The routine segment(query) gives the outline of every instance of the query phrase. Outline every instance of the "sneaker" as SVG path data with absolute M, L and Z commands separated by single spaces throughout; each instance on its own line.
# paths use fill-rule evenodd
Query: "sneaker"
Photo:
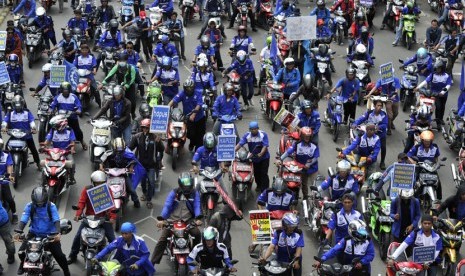
M 139 200 L 135 201 L 134 202 L 134 207 L 136 208 L 140 208 L 141 207 L 140 202 Z
M 392 46 L 395 47 L 397 46 L 397 42 L 392 42 Z
M 387 130 L 387 135 L 392 135 L 391 130 Z
M 77 258 L 76 256 L 68 256 L 67 259 L 67 264 L 69 265 L 75 262 L 76 262 Z
M 384 24 L 383 23 L 380 29 L 383 30 L 385 29 L 386 25 Z
M 247 105 L 246 105 L 243 107 L 243 111 L 247 111 L 249 106 Z
M 190 143 L 188 147 L 189 151 L 191 151 L 191 153 L 194 149 L 194 145 Z
M 21 264 L 17 271 L 17 275 L 23 275 L 24 274 L 24 270 L 23 269 L 22 264 Z
M 10 223 L 14 224 L 17 224 L 18 222 L 18 215 L 17 214 L 13 214 L 12 217 L 12 222 Z
M 13 254 L 9 254 L 7 259 L 7 263 L 9 264 L 13 264 L 15 261 L 15 255 Z
M 257 29 L 255 28 L 252 29 L 253 32 L 257 32 Z

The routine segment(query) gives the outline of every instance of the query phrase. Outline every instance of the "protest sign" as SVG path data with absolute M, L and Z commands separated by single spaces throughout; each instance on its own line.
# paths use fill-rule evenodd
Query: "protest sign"
M 288 17 L 286 20 L 286 29 L 287 27 L 286 37 L 288 41 L 296 41 L 301 40 L 316 39 L 316 16 L 300 16 L 298 17 Z
M 365 7 L 369 7 L 373 6 L 373 0 L 360 0 L 360 2 L 359 2 L 361 6 Z
M 426 263 L 431 262 L 435 260 L 434 255 L 435 255 L 436 247 L 434 246 L 423 246 L 419 247 L 414 247 L 413 250 L 413 262 L 418 263 Z
M 5 31 L 0 31 L 0 51 L 4 51 L 6 50 L 6 46 L 7 32 Z
M 56 88 L 60 87 L 61 83 L 66 81 L 66 65 L 52 65 L 50 72 L 50 79 L 49 86 L 52 88 Z
M 219 135 L 218 137 L 217 154 L 217 160 L 220 161 L 233 161 L 235 158 L 236 135 Z
M 10 83 L 10 79 L 7 68 L 5 62 L 0 62 L 0 85 L 7 84 L 5 83 Z
M 168 125 L 168 121 L 170 116 L 170 107 L 168 106 L 154 106 L 152 110 L 151 122 L 150 131 L 152 133 L 166 133 Z M 184 124 L 183 122 L 179 122 L 180 124 Z
M 414 180 L 415 176 L 415 164 L 407 164 L 395 163 L 393 169 L 391 173 L 391 188 L 390 193 L 391 199 L 396 198 L 400 190 L 404 189 L 408 190 L 413 189 Z
M 390 83 L 394 81 L 394 73 L 392 61 L 388 63 L 380 65 L 381 84 L 383 85 L 386 84 Z
M 111 194 L 110 190 L 107 184 L 103 184 L 87 190 L 87 194 L 93 208 L 96 214 L 98 214 L 114 207 L 114 203 Z
M 297 128 L 298 124 L 300 121 L 296 116 L 284 108 L 282 108 L 277 114 L 273 120 L 282 126 L 287 127 Z
M 250 222 L 252 235 L 252 244 L 271 244 L 271 231 L 270 214 L 268 210 L 250 210 L 249 213 Z

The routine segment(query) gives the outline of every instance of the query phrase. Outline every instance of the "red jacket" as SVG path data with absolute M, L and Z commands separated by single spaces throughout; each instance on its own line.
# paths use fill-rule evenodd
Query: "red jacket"
M 117 215 L 118 214 L 111 212 L 114 208 L 110 209 L 105 212 L 100 213 L 96 214 L 88 197 L 87 190 L 89 186 L 87 186 L 82 189 L 80 197 L 78 203 L 78 208 L 79 208 L 76 212 L 75 216 L 80 216 L 85 208 L 85 215 L 87 216 L 91 215 L 95 215 L 98 217 L 100 217 L 108 215 L 109 220 L 110 219 L 115 219 L 116 221 Z
M 354 2 L 353 0 L 349 0 L 347 4 L 345 1 L 346 0 L 339 0 L 331 7 L 330 11 L 333 12 L 339 7 L 341 7 L 342 11 L 346 12 L 349 16 L 354 10 Z

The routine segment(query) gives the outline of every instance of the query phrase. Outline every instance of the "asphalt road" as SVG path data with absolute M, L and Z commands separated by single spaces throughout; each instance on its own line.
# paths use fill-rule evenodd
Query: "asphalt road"
M 167 194 L 172 188 L 177 186 L 177 179 L 178 173 L 190 169 L 190 161 L 193 155 L 185 150 L 182 154 L 181 161 L 175 173 L 170 167 L 171 158 L 167 155 L 164 160 L 166 168 L 163 172 L 163 177 L 160 191 L 156 193 L 154 201 L 154 208 L 148 211 L 143 204 L 142 209 L 136 209 L 129 203 L 126 219 L 135 223 L 138 228 L 138 234 L 144 238 L 152 251 L 159 235 L 155 227 L 156 219 L 160 212 Z M 379 5 L 375 21 L 375 27 L 370 31 L 374 32 L 375 46 L 374 52 L 376 66 L 391 61 L 397 66 L 397 59 L 411 56 L 415 52 L 407 50 L 401 46 L 394 48 L 390 45 L 394 38 L 393 32 L 388 30 L 380 31 L 383 7 Z M 89 162 L 89 153 L 85 152 L 78 145 L 75 157 L 77 170 L 76 174 L 77 184 L 64 193 L 59 210 L 60 216 L 71 219 L 74 215 L 71 206 L 76 204 L 82 187 L 89 184 L 89 177 L 92 171 Z M 254 270 L 251 264 L 252 260 L 247 253 L 247 247 L 251 240 L 250 227 L 244 222 L 238 222 L 232 225 L 233 249 L 234 258 L 239 260 L 237 275 L 251 275 Z M 252 120 L 258 120 L 261 128 L 269 134 L 271 151 L 273 156 L 280 137 L 278 132 L 272 133 L 270 121 L 264 117 L 259 107 L 259 97 L 254 97 L 255 106 L 245 112 L 243 120 L 238 122 L 238 131 L 242 134 L 247 130 L 248 122 Z M 335 147 L 342 145 L 347 133 L 342 134 L 336 144 L 331 141 L 331 132 L 323 125 L 320 131 L 320 148 L 321 156 L 319 160 L 320 173 L 326 176 L 327 166 L 335 166 L 336 156 Z M 39 183 L 40 175 L 33 165 L 25 170 L 17 189 L 13 191 L 20 215 L 24 206 L 30 199 L 31 190 Z M 436 134 L 436 141 L 441 149 L 441 156 L 447 157 L 446 166 L 441 169 L 440 176 L 442 182 L 444 198 L 455 193 L 455 189 L 450 172 L 450 163 L 455 161 L 456 153 L 448 149 L 447 145 L 441 135 Z M 407 136 L 404 130 L 404 120 L 408 118 L 408 114 L 401 112 L 396 121 L 396 129 L 388 139 L 387 165 L 395 161 L 396 156 L 403 148 L 401 140 Z M 180 74 L 183 81 L 190 73 L 190 62 L 195 48 L 198 43 L 195 39 L 201 25 L 197 19 L 186 31 L 186 54 L 188 62 L 180 64 Z M 309 275 L 312 271 L 313 256 L 317 254 L 318 244 L 306 226 L 302 225 L 305 235 L 304 261 L 303 266 L 304 275 Z M 424 11 L 417 26 L 417 41 L 423 41 L 425 37 L 425 30 L 431 19 L 437 17 L 430 11 L 426 0 L 419 1 L 420 8 Z M 57 37 L 61 37 L 60 30 L 73 15 L 68 2 L 63 14 L 58 14 L 58 7 L 54 6 L 49 14 L 54 18 Z M 344 74 L 346 65 L 344 57 L 347 43 L 342 46 L 332 44 L 331 48 L 337 52 L 334 62 L 337 71 L 333 79 L 335 81 Z M 47 60 L 43 58 L 32 67 L 32 70 L 25 68 L 26 93 L 28 87 L 35 87 L 40 79 L 41 73 L 40 68 Z M 456 101 L 458 94 L 459 75 L 455 75 L 456 82 L 450 93 L 447 109 L 456 108 Z M 166 257 L 157 268 L 157 275 L 171 275 L 174 271 L 169 261 Z M 384 274 L 386 265 L 379 259 L 378 254 L 372 264 L 373 275 Z M 256 33 L 250 32 L 258 49 L 263 48 L 265 31 L 261 30 Z M 77 262 L 70 267 L 73 275 L 83 275 L 84 264 L 80 257 Z M 5 269 L 5 275 L 16 275 L 18 262 L 10 266 L 6 264 L 5 257 L 0 261 Z M 75 230 L 62 239 L 63 251 L 68 255 Z M 222 49 L 225 65 L 229 64 L 229 58 L 225 54 L 231 39 L 236 33 L 232 30 L 227 30 L 228 39 Z M 91 126 L 86 123 L 87 118 L 82 118 L 80 123 L 87 140 L 90 136 Z M 300 4 L 302 14 L 307 15 L 315 4 L 306 2 Z M 29 96 L 25 96 L 30 109 L 35 113 L 37 104 L 36 100 Z M 323 100 L 318 107 L 322 116 L 327 103 Z M 270 165 L 269 172 L 270 179 L 276 172 L 275 165 Z M 377 69 L 372 69 L 371 73 L 372 79 L 377 79 Z M 456 63 L 454 71 L 460 73 L 460 64 Z M 364 108 L 357 107 L 357 116 L 363 112 Z M 89 113 L 94 114 L 97 110 L 95 104 Z M 101 80 L 104 74 L 99 72 L 96 80 Z M 208 129 L 212 127 L 211 120 L 208 120 Z M 395 75 L 400 76 L 402 71 L 397 70 Z M 249 209 L 253 209 L 254 203 L 249 203 Z M 79 224 L 73 222 L 73 226 L 76 230 Z M 113 0 L 111 4 L 120 6 Z M 253 56 L 253 60 L 257 61 L 257 56 Z M 259 66 L 255 62 L 257 73 Z M 227 187 L 229 182 L 225 180 Z M 2 27 L 4 30 L 6 22 Z M 4 248 L 1 242 L 0 247 Z

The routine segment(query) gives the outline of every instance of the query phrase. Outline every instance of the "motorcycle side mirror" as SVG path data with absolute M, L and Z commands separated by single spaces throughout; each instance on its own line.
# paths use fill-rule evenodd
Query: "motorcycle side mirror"
M 405 62 L 401 59 L 398 59 L 399 62 L 403 64 Z
M 258 259 L 259 257 L 258 253 L 250 253 L 250 255 L 249 256 L 253 259 Z
M 336 147 L 336 151 L 341 152 L 342 152 L 342 149 L 338 147 Z
M 322 259 L 320 257 L 316 256 L 314 256 L 314 260 L 319 261 L 317 262 L 322 262 Z
M 377 58 L 374 56 L 372 56 L 371 59 L 374 60 Z
M 440 161 L 446 161 L 447 159 L 447 157 L 443 157 L 443 159 L 442 157 Z
M 240 261 L 236 260 L 232 260 L 231 263 L 232 264 L 234 265 L 238 263 Z
M 78 210 L 80 209 L 76 206 L 74 205 L 73 204 L 72 209 L 76 211 L 77 210 Z
M 310 186 L 310 190 L 314 191 L 318 191 L 318 188 L 315 186 Z
M 403 122 L 408 123 L 410 122 L 410 120 L 406 120 Z
M 156 218 L 158 221 L 162 221 L 165 219 L 161 216 L 157 216 Z
M 335 173 L 332 167 L 328 167 L 328 174 L 330 177 L 334 177 L 335 175 Z
M 34 92 L 35 90 L 35 88 L 31 87 L 30 86 L 29 91 Z

